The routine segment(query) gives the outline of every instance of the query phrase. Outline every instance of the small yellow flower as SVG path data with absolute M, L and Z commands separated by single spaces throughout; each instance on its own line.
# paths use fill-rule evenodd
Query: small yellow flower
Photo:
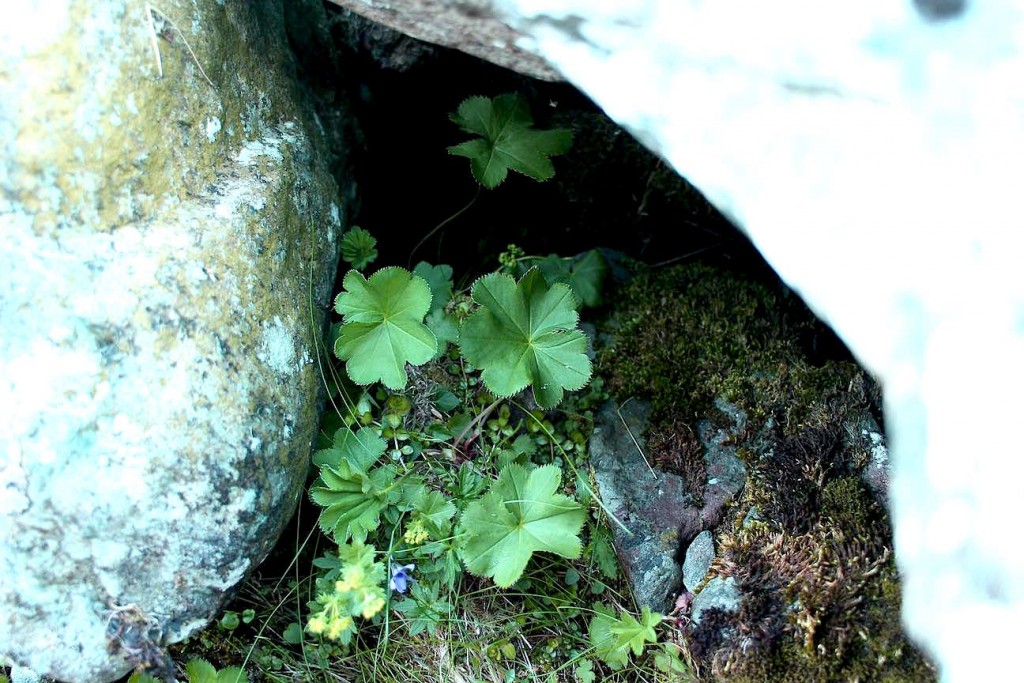
M 378 596 L 366 596 L 363 602 L 361 614 L 364 619 L 369 619 L 378 613 L 383 607 L 385 603 L 384 599 Z
M 325 621 L 321 613 L 310 618 L 307 627 L 310 632 L 318 635 L 323 633 L 326 627 Z
M 426 541 L 429 536 L 421 518 L 416 518 L 408 525 L 403 537 L 405 542 L 410 545 L 418 545 Z
M 333 620 L 328 627 L 326 635 L 330 640 L 336 640 L 347 630 L 352 626 L 353 622 L 352 618 L 348 616 L 344 616 Z
M 335 587 L 336 591 L 340 593 L 351 590 L 358 590 L 364 587 L 365 581 L 365 573 L 363 569 L 360 565 L 346 565 L 342 571 L 342 580 L 336 582 Z

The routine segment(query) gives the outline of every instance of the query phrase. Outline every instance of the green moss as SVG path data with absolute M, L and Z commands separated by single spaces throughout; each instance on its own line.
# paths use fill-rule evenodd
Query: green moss
M 847 448 L 844 427 L 848 417 L 870 410 L 873 386 L 856 363 L 844 360 L 808 361 L 809 350 L 823 334 L 822 327 L 794 296 L 703 265 L 690 265 L 639 276 L 622 292 L 613 346 L 599 358 L 620 401 L 632 396 L 649 399 L 655 407 L 647 440 L 654 460 L 700 485 L 705 477 L 701 444 L 693 437 L 698 420 L 721 418 L 723 428 L 732 425 L 715 407 L 716 398 L 725 399 L 747 414 L 747 427 L 732 440 L 748 467 L 748 481 L 736 506 L 735 525 L 717 532 L 718 553 L 710 575 L 735 578 L 745 597 L 739 614 L 714 613 L 686 633 L 691 655 L 709 680 L 728 682 L 931 681 L 936 674 L 901 633 L 899 592 L 888 517 L 859 478 L 862 455 Z M 747 510 L 756 507 L 763 521 L 743 526 Z
M 737 524 L 717 536 L 719 550 L 711 575 L 734 578 L 745 597 L 739 615 L 723 615 L 688 632 L 688 640 L 697 646 L 692 651 L 704 670 L 723 683 L 818 681 L 822 682 L 935 681 L 935 671 L 901 633 L 899 585 L 887 515 L 851 467 L 836 427 L 815 427 L 775 442 L 772 453 L 755 461 L 739 507 L 742 511 L 756 505 L 765 521 L 751 525 Z
M 731 683 L 804 683 L 808 681 L 819 683 L 847 683 L 854 680 L 860 683 L 919 683 L 937 680 L 936 672 L 916 650 L 907 644 L 900 630 L 899 612 L 899 597 L 898 582 L 891 570 L 885 570 L 873 584 L 867 587 L 861 597 L 868 607 L 858 609 L 862 614 L 856 624 L 843 624 L 827 619 L 816 627 L 824 635 L 810 651 L 795 638 L 782 637 L 753 657 L 734 661 L 730 673 L 718 676 L 715 680 Z M 895 585 L 895 591 L 886 587 Z M 837 645 L 842 635 L 842 645 Z
M 738 401 L 749 397 L 750 378 L 775 371 L 778 360 L 793 356 L 783 332 L 784 318 L 777 300 L 765 287 L 744 281 L 702 265 L 688 265 L 640 275 L 622 293 L 623 305 L 618 311 L 621 325 L 606 364 L 611 369 L 611 388 L 621 395 L 640 395 L 652 400 L 656 419 L 682 415 L 688 420 L 707 412 L 716 396 Z
M 935 671 L 907 641 L 900 628 L 900 596 L 897 572 L 885 537 L 867 535 L 848 535 L 826 520 L 802 535 L 773 531 L 762 525 L 721 538 L 722 555 L 716 561 L 716 572 L 736 577 L 746 597 L 739 615 L 721 615 L 688 633 L 689 640 L 698 646 L 692 650 L 711 679 L 722 683 L 787 682 L 908 681 L 919 682 L 936 680 Z
M 830 518 L 834 524 L 848 533 L 853 534 L 867 530 L 878 523 L 881 512 L 879 506 L 871 497 L 859 477 L 853 476 L 845 476 L 828 482 L 821 490 L 821 515 Z
M 860 385 L 861 370 L 851 362 L 829 361 L 817 368 L 806 361 L 802 340 L 827 333 L 797 298 L 783 292 L 704 265 L 693 264 L 640 275 L 620 293 L 623 304 L 617 309 L 619 324 L 612 347 L 603 353 L 603 363 L 610 375 L 610 387 L 622 400 L 632 395 L 652 400 L 655 426 L 681 421 L 690 424 L 713 413 L 714 399 L 722 398 L 745 410 L 756 426 L 771 417 L 790 435 L 810 425 L 830 421 L 822 409 L 850 393 L 851 387 Z M 863 391 L 854 397 L 863 400 Z
M 785 437 L 836 422 L 837 417 L 866 404 L 868 384 L 861 370 L 852 362 L 829 360 L 817 367 L 806 360 L 805 342 L 829 334 L 799 300 L 778 287 L 772 288 L 699 263 L 640 274 L 615 297 L 622 302 L 616 309 L 618 324 L 612 345 L 602 353 L 598 363 L 609 376 L 609 388 L 621 401 L 633 396 L 650 400 L 654 408 L 648 438 L 657 464 L 686 478 L 691 490 L 700 491 L 705 474 L 701 446 L 694 435 L 699 420 L 719 417 L 724 427 L 732 422 L 715 408 L 715 399 L 724 399 L 743 410 L 747 417 L 749 439 L 771 425 Z

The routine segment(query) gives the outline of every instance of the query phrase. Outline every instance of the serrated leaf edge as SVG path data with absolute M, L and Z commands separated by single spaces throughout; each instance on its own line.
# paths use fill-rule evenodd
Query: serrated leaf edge
M 369 284 L 373 278 L 382 273 L 390 271 L 401 271 L 413 278 L 423 281 L 426 286 L 429 299 L 427 312 L 430 313 L 430 306 L 433 302 L 433 293 L 427 281 L 422 277 L 403 267 L 399 266 L 385 266 L 375 271 L 368 277 L 364 276 L 358 269 L 353 268 L 348 271 L 343 278 L 343 288 L 345 279 L 352 275 L 358 276 L 363 280 L 364 284 Z M 340 315 L 345 316 L 337 307 L 339 298 L 349 290 L 345 289 L 335 297 L 334 306 L 334 311 Z M 351 323 L 347 322 L 343 322 L 342 327 Z

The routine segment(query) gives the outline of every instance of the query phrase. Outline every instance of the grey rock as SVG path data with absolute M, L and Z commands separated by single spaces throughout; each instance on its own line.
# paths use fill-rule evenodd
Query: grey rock
M 523 47 L 523 43 L 529 39 L 521 32 L 513 29 L 499 17 L 493 3 L 487 0 L 379 0 L 371 3 L 364 0 L 330 0 L 345 9 L 420 40 L 455 49 L 538 79 L 552 81 L 562 80 L 562 76 L 543 58 Z M 395 51 L 386 49 L 382 55 L 395 62 Z M 398 55 L 397 62 L 400 66 L 407 63 L 406 56 Z
M 681 477 L 657 471 L 651 468 L 643 451 L 643 433 L 650 415 L 650 405 L 639 401 L 629 401 L 617 409 L 613 403 L 606 403 L 599 412 L 589 447 L 591 461 L 600 497 L 612 514 L 627 527 L 628 534 L 618 524 L 612 523 L 615 548 L 629 580 L 637 603 L 656 611 L 667 612 L 671 596 L 678 591 L 682 577 L 682 570 L 675 558 L 680 544 L 679 532 L 691 498 Z
M 746 480 L 746 466 L 738 456 L 733 445 L 734 437 L 738 435 L 745 429 L 747 422 L 746 414 L 737 407 L 720 398 L 715 400 L 715 406 L 732 420 L 732 426 L 714 428 L 709 420 L 702 420 L 698 426 L 698 435 L 705 450 L 705 457 L 708 473 L 708 484 L 705 495 L 713 499 L 725 502 L 732 499 L 742 488 Z
M 618 409 L 611 402 L 603 406 L 597 418 L 590 446 L 591 462 L 602 500 L 630 532 L 612 524 L 616 550 L 628 576 L 638 604 L 665 611 L 683 582 L 683 572 L 677 559 L 683 544 L 688 544 L 705 530 L 713 528 L 721 522 L 724 507 L 741 490 L 745 480 L 745 467 L 733 447 L 724 443 L 745 424 L 742 412 L 734 416 L 735 423 L 728 428 L 713 429 L 705 422 L 698 431 L 704 448 L 709 479 L 703 490 L 703 504 L 698 506 L 681 477 L 651 467 L 644 453 L 643 433 L 650 414 L 649 404 L 630 400 Z
M 722 400 L 717 400 L 716 405 L 723 414 L 731 417 L 732 425 L 713 427 L 710 420 L 703 420 L 698 424 L 697 435 L 703 447 L 708 479 L 702 495 L 703 505 L 699 506 L 691 504 L 682 512 L 681 541 L 687 542 L 705 529 L 711 529 L 721 523 L 724 508 L 741 491 L 746 480 L 746 467 L 737 454 L 731 439 L 746 427 L 746 416 L 741 410 Z
M 0 414 L 0 655 L 11 663 L 69 683 L 95 683 L 117 679 L 137 663 L 121 642 L 134 627 L 158 647 L 181 640 L 209 622 L 235 584 L 267 554 L 291 515 L 304 485 L 310 447 L 318 422 L 321 386 L 315 360 L 333 278 L 345 209 L 319 148 L 319 129 L 291 81 L 280 3 L 203 0 L 155 11 L 128 0 L 99 3 L 65 2 L 27 5 L 0 24 L 0 240 Z
M 733 577 L 722 578 L 716 577 L 710 580 L 700 592 L 695 595 L 691 604 L 691 620 L 694 626 L 699 625 L 704 611 L 710 609 L 719 609 L 726 612 L 735 613 L 739 611 L 742 598 L 741 593 Z
M 368 13 L 373 14 L 373 9 L 361 3 L 362 15 L 345 6 L 331 19 L 332 33 L 338 41 L 355 49 L 367 52 L 382 68 L 399 72 L 405 72 L 428 61 L 435 55 L 436 51 L 432 44 L 418 40 L 397 29 L 363 15 Z
M 845 446 L 853 451 L 860 451 L 866 454 L 866 463 L 861 472 L 861 477 L 882 504 L 887 504 L 890 484 L 890 466 L 889 453 L 884 434 L 873 417 L 866 411 L 848 417 L 844 425 Z
M 714 540 L 711 531 L 705 530 L 699 534 L 687 548 L 683 565 L 683 583 L 687 590 L 694 591 L 703 580 L 715 556 Z

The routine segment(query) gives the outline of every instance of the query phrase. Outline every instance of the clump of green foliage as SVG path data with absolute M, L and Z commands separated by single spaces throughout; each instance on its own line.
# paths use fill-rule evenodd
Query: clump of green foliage
M 310 490 L 311 500 L 322 508 L 319 527 L 340 546 L 338 552 L 317 561 L 325 569 L 306 630 L 347 647 L 357 629 L 355 619 L 373 620 L 386 605 L 384 583 L 396 589 L 396 576 L 413 585 L 408 597 L 396 605 L 396 612 L 409 618 L 411 633 L 433 633 L 451 610 L 450 596 L 466 571 L 508 589 L 519 581 L 536 551 L 576 560 L 585 554 L 580 534 L 591 516 L 575 498 L 558 492 L 566 462 L 574 468 L 583 463 L 569 456 L 570 449 L 581 453 L 586 441 L 581 431 L 563 442 L 552 440 L 556 430 L 543 411 L 561 403 L 565 390 L 581 389 L 591 377 L 586 338 L 576 327 L 578 301 L 569 284 L 548 282 L 538 268 L 531 268 L 517 280 L 503 271 L 482 277 L 465 293 L 455 293 L 450 268 L 420 263 L 415 272 L 386 267 L 368 278 L 351 270 L 335 307 L 344 316 L 333 347 L 354 386 L 379 384 L 389 394 L 380 423 L 366 412 L 366 394 L 352 403 L 330 446 L 313 455 L 320 473 Z M 435 416 L 469 402 L 471 408 L 450 420 L 408 429 L 413 405 L 405 394 L 414 365 L 445 363 L 464 380 L 456 388 L 443 379 L 433 384 L 432 395 L 416 397 L 431 403 Z M 453 471 L 439 470 L 433 461 L 410 462 L 417 455 L 460 457 L 483 432 L 492 443 L 487 451 Z M 538 409 L 530 410 L 513 397 L 530 387 Z M 573 487 L 591 499 L 590 484 L 577 473 Z M 440 349 L 440 338 L 455 341 L 447 353 Z M 538 460 L 538 446 L 549 446 L 548 457 Z M 434 306 L 434 291 L 449 299 Z
M 323 570 L 305 629 L 310 636 L 333 642 L 344 652 L 360 637 L 358 619 L 373 625 L 402 623 L 410 636 L 434 636 L 450 627 L 467 586 L 488 579 L 501 589 L 523 590 L 537 553 L 595 566 L 597 576 L 615 580 L 618 570 L 608 531 L 600 523 L 599 507 L 583 469 L 595 402 L 603 396 L 599 383 L 589 393 L 569 398 L 567 411 L 557 422 L 551 409 L 566 403 L 566 391 L 583 388 L 591 374 L 586 338 L 577 328 L 578 286 L 595 302 L 605 270 L 598 251 L 572 259 L 529 257 L 511 245 L 498 272 L 481 278 L 466 291 L 455 288 L 450 267 L 420 263 L 412 272 L 388 267 L 367 278 L 351 271 L 336 306 L 344 318 L 336 330 L 334 348 L 351 384 L 337 395 L 345 407 L 331 441 L 312 458 L 320 473 L 310 489 L 310 499 L 321 508 L 318 527 L 339 546 L 315 562 Z M 578 626 L 579 648 L 567 653 L 585 681 L 599 661 L 616 670 L 657 640 L 654 630 L 663 617 L 644 611 L 641 623 L 628 613 L 595 603 L 591 627 Z M 502 641 L 487 650 L 490 657 L 515 659 L 513 643 Z M 659 650 L 661 664 L 675 671 L 684 666 L 677 651 Z M 585 606 L 562 605 L 564 618 L 587 622 Z M 571 565 L 562 571 L 575 592 L 585 573 Z M 607 584 L 596 578 L 589 581 L 594 596 L 607 591 Z M 567 468 L 572 475 L 566 493 L 560 492 Z M 535 262 L 542 261 L 552 274 L 550 282 Z M 384 341 L 360 345 L 375 333 Z
M 347 273 L 334 307 L 342 317 L 333 348 L 355 385 L 381 384 L 390 391 L 401 392 L 409 385 L 408 366 L 422 366 L 442 353 L 441 341 L 458 344 L 452 356 L 481 370 L 479 379 L 495 400 L 481 415 L 530 386 L 540 409 L 552 409 L 561 402 L 565 391 L 583 388 L 592 374 L 586 337 L 577 329 L 579 301 L 594 298 L 599 285 L 567 266 L 548 281 L 539 268 L 531 268 L 517 280 L 502 271 L 481 277 L 471 286 L 469 296 L 454 306 L 450 267 L 420 263 L 414 273 L 399 267 L 386 267 L 366 278 L 355 268 Z M 468 500 L 457 512 L 455 504 L 411 469 L 388 463 L 375 466 L 387 448 L 384 439 L 370 426 L 354 431 L 345 424 L 335 434 L 333 447 L 318 452 L 313 460 L 321 472 L 309 494 L 323 509 L 319 526 L 339 544 L 340 571 L 356 572 L 362 582 L 372 575 L 382 582 L 384 571 L 371 571 L 374 546 L 361 546 L 389 511 L 408 514 L 409 525 L 402 537 L 410 551 L 399 566 L 413 567 L 447 552 L 444 575 L 450 588 L 460 565 L 475 575 L 491 577 L 504 588 L 519 580 L 533 552 L 549 552 L 571 559 L 581 556 L 583 546 L 578 536 L 587 516 L 576 500 L 557 492 L 562 474 L 558 466 L 506 463 L 478 499 Z M 524 98 L 507 94 L 493 100 L 477 97 L 464 101 L 452 119 L 464 129 L 482 137 L 449 149 L 454 154 L 470 157 L 475 178 L 493 189 L 511 168 L 541 181 L 555 173 L 547 157 L 567 151 L 572 138 L 568 130 L 535 131 Z M 352 603 L 350 582 L 342 580 L 317 598 L 322 607 L 308 628 L 337 640 L 347 639 L 354 629 L 352 616 L 372 617 L 383 605 L 383 600 L 362 595 Z M 352 229 L 345 244 L 352 265 L 369 263 L 373 244 L 365 230 Z M 447 545 L 426 551 L 412 549 L 429 540 Z M 586 294 L 578 297 L 570 285 L 557 281 L 559 276 L 573 282 Z M 547 260 L 549 272 L 563 263 L 556 258 Z M 388 554 L 395 561 L 393 537 Z
M 578 326 L 580 308 L 599 305 L 608 265 L 599 250 L 574 256 L 532 255 L 510 244 L 494 271 L 458 280 L 450 265 L 420 262 L 410 269 L 386 265 L 370 273 L 378 256 L 374 236 L 354 227 L 343 238 L 343 258 L 352 265 L 334 305 L 340 317 L 325 343 L 335 357 L 323 369 L 333 409 L 325 415 L 308 493 L 317 521 L 311 536 L 296 550 L 295 573 L 276 582 L 287 599 L 272 598 L 261 588 L 242 596 L 260 616 L 234 615 L 195 637 L 191 647 L 216 661 L 235 662 L 224 650 L 226 640 L 248 650 L 246 661 L 259 668 L 262 680 L 511 681 L 574 683 L 686 680 L 687 664 L 679 644 L 663 639 L 663 616 L 646 611 L 635 615 L 620 573 L 606 514 L 591 488 L 587 449 L 597 404 L 608 398 L 602 379 L 593 377 L 589 341 Z M 550 158 L 569 149 L 570 131 L 536 131 L 521 95 L 467 99 L 451 119 L 479 138 L 449 150 L 470 158 L 474 177 L 485 189 L 496 187 L 511 169 L 539 181 L 554 175 Z
M 241 667 L 229 667 L 218 670 L 207 661 L 200 659 L 192 659 L 187 664 L 185 668 L 187 683 L 249 683 L 249 678 Z M 129 678 L 128 683 L 162 683 L 158 679 L 144 672 L 136 672 Z
M 531 659 L 552 661 L 551 682 L 562 668 L 580 681 L 593 680 L 603 666 L 625 671 L 629 660 L 657 641 L 656 629 L 663 617 L 645 610 L 638 621 L 627 611 L 584 599 L 605 594 L 619 575 L 613 549 L 585 468 L 593 405 L 604 395 L 600 381 L 590 385 L 592 370 L 588 339 L 578 327 L 580 306 L 599 304 L 607 264 L 598 250 L 570 258 L 530 256 L 512 244 L 500 260 L 500 267 L 463 288 L 456 285 L 452 267 L 421 262 L 411 270 L 390 265 L 365 276 L 362 270 L 377 257 L 372 234 L 354 229 L 345 235 L 345 258 L 352 264 L 334 306 L 341 319 L 333 328 L 330 343 L 344 376 L 328 382 L 338 409 L 325 423 L 324 445 L 312 458 L 318 474 L 308 493 L 319 510 L 318 527 L 337 547 L 314 560 L 320 570 L 304 627 L 290 628 L 291 638 L 331 657 L 343 657 L 375 642 L 379 648 L 397 637 L 436 639 L 461 627 L 456 614 L 479 592 L 523 604 L 513 622 L 521 633 L 553 623 L 562 634 L 545 638 L 547 652 L 533 652 Z M 535 131 L 524 99 L 517 95 L 465 100 L 451 120 L 481 137 L 448 150 L 470 158 L 474 177 L 486 188 L 496 187 L 511 169 L 541 181 L 555 173 L 549 157 L 566 152 L 572 140 L 568 130 Z M 510 632 L 477 651 L 460 636 L 458 648 L 478 666 L 497 662 L 512 677 L 520 652 Z M 683 667 L 678 652 L 664 648 L 657 653 L 667 670 Z

